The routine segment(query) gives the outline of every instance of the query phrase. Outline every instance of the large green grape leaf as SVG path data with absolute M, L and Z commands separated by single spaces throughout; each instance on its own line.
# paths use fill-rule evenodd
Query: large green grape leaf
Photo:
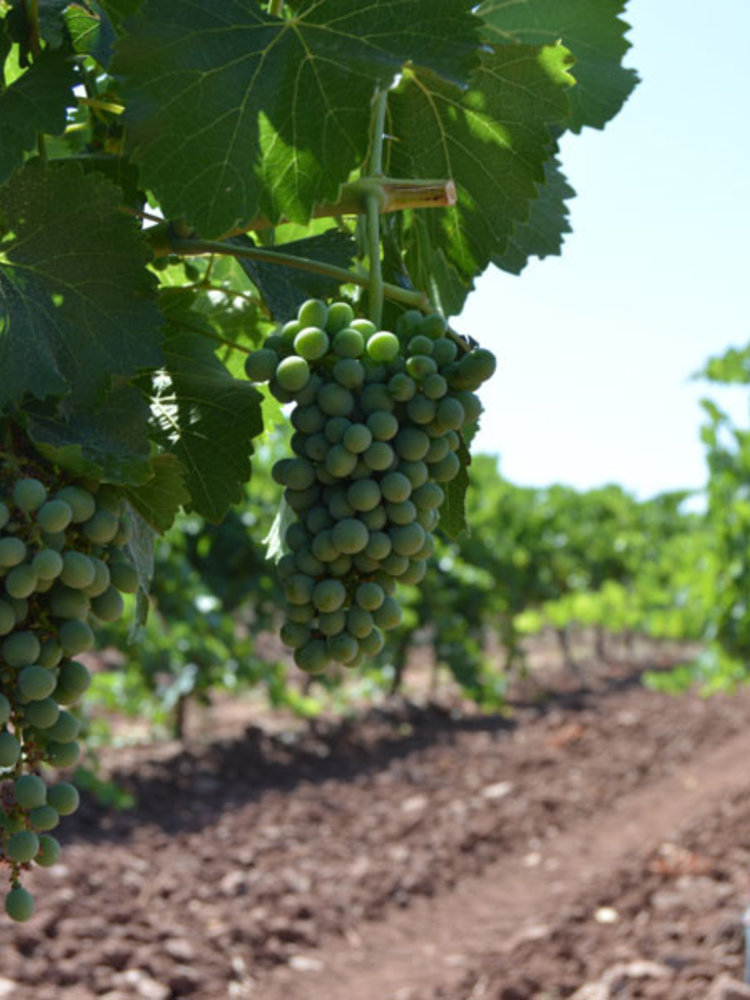
M 259 214 L 306 222 L 314 204 L 335 200 L 340 186 L 367 153 L 372 98 L 377 84 L 388 86 L 407 61 L 430 70 L 438 78 L 463 82 L 475 60 L 481 23 L 472 12 L 472 0 L 371 0 L 357 5 L 348 0 L 317 0 L 289 19 L 282 20 L 267 14 L 256 0 L 172 0 L 146 0 L 139 15 L 128 23 L 129 33 L 118 45 L 112 71 L 121 78 L 129 147 L 142 168 L 144 183 L 156 192 L 169 218 L 185 218 L 205 236 L 227 233 Z
M 155 303 L 155 281 L 145 267 L 150 253 L 136 222 L 117 210 L 123 196 L 118 188 L 97 174 L 86 174 L 74 163 L 46 167 L 34 162 L 16 173 L 0 190 L 0 410 L 29 394 L 37 398 L 71 395 L 80 409 L 93 407 L 103 399 L 114 375 L 128 376 L 161 363 L 161 318 Z
M 294 317 L 300 305 L 307 299 L 314 297 L 333 297 L 338 293 L 339 282 L 335 279 L 297 269 L 252 260 L 248 258 L 239 258 L 239 263 L 260 292 L 272 316 L 281 322 Z M 279 252 L 312 259 L 348 269 L 357 251 L 356 243 L 352 237 L 338 230 L 334 229 L 308 238 L 274 246 L 270 248 Z M 253 246 L 245 237 L 238 237 L 236 241 L 239 245 Z
M 503 253 L 494 257 L 494 263 L 502 269 L 516 275 L 521 273 L 531 257 L 542 259 L 551 255 L 558 255 L 561 251 L 564 235 L 572 231 L 568 219 L 567 201 L 575 196 L 575 191 L 568 183 L 559 166 L 559 162 L 555 157 L 545 164 L 545 184 L 540 188 L 538 197 L 531 202 L 529 216 L 526 222 L 520 223 L 516 226 Z
M 415 212 L 410 224 L 410 236 L 405 261 L 410 276 L 415 286 L 426 292 L 431 302 L 445 317 L 457 315 L 463 307 L 466 298 L 473 287 L 473 282 L 463 280 L 453 265 L 447 260 L 443 250 L 434 246 L 424 216 Z
M 38 133 L 61 134 L 66 127 L 66 109 L 75 101 L 71 91 L 77 81 L 76 72 L 67 49 L 45 49 L 29 68 L 5 90 L 0 92 L 0 183 L 5 182 L 14 170 L 23 163 L 24 154 L 36 148 Z
M 79 3 L 70 5 L 65 12 L 66 25 L 74 48 L 76 52 L 89 54 L 103 66 L 107 66 L 111 58 L 116 34 L 112 23 L 105 12 L 99 4 L 90 0 L 85 6 Z
M 215 523 L 220 522 L 231 504 L 239 502 L 251 473 L 252 440 L 263 431 L 261 409 L 262 395 L 247 381 L 234 378 L 216 357 L 211 339 L 212 332 L 198 313 L 187 310 L 180 304 L 180 294 L 176 293 L 164 301 L 170 323 L 165 344 L 165 378 L 157 381 L 153 410 L 158 426 L 158 435 L 164 447 L 180 459 L 186 470 L 185 480 L 191 499 L 186 506 Z M 200 335 L 203 328 L 209 336 Z
M 568 50 L 558 45 L 540 47 L 516 45 L 485 52 L 466 92 L 421 71 L 406 71 L 402 85 L 391 97 L 389 131 L 394 138 L 389 147 L 389 171 L 393 176 L 453 177 L 459 199 L 454 207 L 427 212 L 426 224 L 434 251 L 441 250 L 467 285 L 491 261 L 501 257 L 516 226 L 528 219 L 531 204 L 545 180 L 545 165 L 553 149 L 550 125 L 564 120 L 568 110 L 566 94 L 572 81 L 567 71 L 570 61 Z
M 440 514 L 439 529 L 450 538 L 455 538 L 467 531 L 466 508 L 466 494 L 470 484 L 467 470 L 471 460 L 467 446 L 462 442 L 457 453 L 460 461 L 459 471 L 454 479 L 444 485 L 445 497 L 440 509 Z
M 560 40 L 573 54 L 576 60 L 574 72 L 578 85 L 568 94 L 572 111 L 569 127 L 576 132 L 585 126 L 601 128 L 619 111 L 638 81 L 636 72 L 621 65 L 622 58 L 630 47 L 625 35 L 630 26 L 620 17 L 625 7 L 625 0 L 484 0 L 478 11 L 487 24 L 485 35 L 491 43 L 547 44 Z
M 151 460 L 151 476 L 147 482 L 137 487 L 126 487 L 124 491 L 125 497 L 145 521 L 159 532 L 164 532 L 171 526 L 180 508 L 189 504 L 191 497 L 186 481 L 187 470 L 175 455 L 167 453 L 154 456 Z

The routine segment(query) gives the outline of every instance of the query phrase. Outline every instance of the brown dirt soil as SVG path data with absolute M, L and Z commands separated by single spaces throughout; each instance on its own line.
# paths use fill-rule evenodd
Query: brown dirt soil
M 171 745 L 118 752 L 119 780 L 139 798 L 135 811 L 117 814 L 88 801 L 62 826 L 63 864 L 31 873 L 26 881 L 37 897 L 37 916 L 27 925 L 0 924 L 0 999 L 27 1000 L 235 1000 L 611 1000 L 703 1000 L 722 973 L 742 978 L 742 916 L 750 890 L 750 692 L 707 700 L 692 695 L 677 699 L 643 689 L 636 670 L 621 667 L 586 673 L 585 684 L 574 690 L 569 679 L 545 701 L 516 705 L 511 718 L 485 717 L 452 709 L 397 705 L 370 710 L 358 719 L 273 732 L 252 724 L 241 738 L 184 748 Z

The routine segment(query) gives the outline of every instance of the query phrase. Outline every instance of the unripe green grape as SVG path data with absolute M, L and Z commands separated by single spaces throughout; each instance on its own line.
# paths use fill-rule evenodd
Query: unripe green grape
M 346 496 L 348 502 L 355 511 L 362 512 L 369 511 L 377 507 L 381 499 L 381 491 L 379 485 L 374 479 L 368 478 L 362 478 L 351 485 L 347 491 Z
M 426 376 L 422 383 L 422 392 L 428 399 L 436 401 L 442 399 L 446 395 L 448 388 L 446 379 L 438 373 L 434 373 Z
M 45 697 L 41 700 L 33 701 L 24 708 L 24 718 L 25 722 L 40 730 L 47 730 L 55 724 L 59 718 L 60 714 L 60 710 L 57 701 L 53 698 L 49 697 Z
M 122 615 L 124 608 L 124 604 L 123 599 L 118 590 L 114 587 L 110 585 L 103 593 L 98 596 L 93 598 L 91 602 L 91 609 L 94 615 L 102 621 L 109 622 L 117 621 Z
M 94 635 L 87 623 L 79 619 L 75 618 L 63 622 L 58 632 L 58 636 L 66 656 L 73 656 L 92 648 L 94 644 Z
M 398 503 L 386 503 L 386 513 L 390 522 L 395 525 L 408 525 L 415 521 L 417 512 L 415 505 L 409 500 L 405 500 Z
M 12 491 L 13 501 L 19 509 L 27 513 L 37 510 L 45 501 L 47 497 L 47 492 L 42 482 L 32 477 L 26 477 L 15 481 Z
M 63 567 L 63 559 L 58 552 L 50 548 L 45 548 L 37 552 L 33 559 L 31 564 L 39 580 L 50 581 L 58 577 L 62 571 Z
M 420 354 L 408 358 L 406 365 L 406 370 L 415 380 L 420 381 L 429 375 L 437 372 L 437 364 L 431 356 Z
M 437 408 L 435 402 L 420 394 L 416 396 L 406 404 L 406 410 L 408 418 L 415 424 L 423 425 L 428 424 L 434 420 Z
M 384 471 L 390 469 L 394 463 L 395 457 L 393 448 L 387 442 L 379 441 L 374 441 L 363 454 L 363 460 L 372 471 Z
M 379 609 L 373 613 L 373 617 L 376 627 L 386 630 L 390 630 L 397 627 L 400 623 L 402 619 L 402 612 L 401 607 L 397 601 L 392 596 L 387 596 Z
M 41 649 L 41 645 L 36 635 L 30 631 L 18 631 L 4 639 L 0 647 L 2 658 L 10 667 L 18 669 L 36 662 Z
M 358 360 L 350 358 L 342 358 L 335 363 L 332 373 L 334 378 L 338 384 L 348 389 L 358 389 L 364 384 L 365 370 L 363 366 Z
M 464 411 L 465 423 L 471 423 L 477 420 L 483 411 L 483 407 L 480 399 L 474 392 L 467 390 L 460 390 L 454 393 L 454 397 L 460 404 Z
M 456 357 L 458 350 L 457 344 L 449 338 L 442 337 L 434 341 L 432 355 L 439 367 L 442 367 L 451 363 Z
M 377 363 L 386 363 L 394 359 L 400 351 L 400 344 L 398 339 L 394 334 L 387 331 L 381 331 L 373 334 L 367 339 L 366 346 L 366 352 L 369 357 Z
M 319 390 L 317 396 L 317 403 L 322 412 L 331 417 L 341 416 L 347 418 L 354 408 L 354 398 L 349 390 L 334 382 L 327 382 Z
M 445 439 L 448 444 L 449 450 L 453 451 L 457 451 L 461 443 L 461 439 L 458 433 L 454 430 L 449 430 L 444 433 Z
M 38 580 L 36 572 L 31 565 L 26 564 L 22 564 L 10 570 L 5 579 L 5 588 L 8 595 L 13 598 L 22 599 L 28 598 L 35 591 Z
M 20 565 L 24 560 L 26 556 L 26 547 L 24 543 L 21 539 L 13 537 L 0 538 L 0 568 L 8 569 Z
M 88 689 L 91 679 L 88 669 L 78 661 L 72 660 L 66 660 L 60 667 L 58 674 L 57 685 L 55 689 L 54 696 L 59 703 L 64 705 L 73 703 Z
M 35 856 L 39 849 L 39 842 L 36 834 L 28 830 L 23 830 L 12 834 L 8 840 L 5 851 L 6 856 L 11 860 L 20 863 L 25 863 L 31 861 Z
M 352 426 L 352 422 L 348 418 L 341 416 L 336 416 L 327 420 L 324 433 L 327 440 L 332 444 L 337 444 L 342 443 L 347 430 Z
M 279 363 L 279 355 L 274 351 L 267 348 L 263 348 L 254 351 L 246 357 L 244 368 L 247 378 L 252 381 L 258 383 L 263 383 L 268 381 L 274 374 Z
M 334 334 L 348 326 L 350 322 L 354 320 L 355 316 L 354 309 L 347 303 L 342 301 L 338 301 L 328 305 L 328 314 L 326 322 L 326 329 L 330 332 Z
M 396 470 L 405 475 L 410 482 L 413 490 L 417 489 L 427 481 L 429 477 L 429 471 L 426 463 L 422 460 L 412 462 L 400 461 Z
M 312 325 L 304 327 L 294 338 L 294 348 L 296 353 L 308 361 L 320 360 L 328 351 L 329 345 L 329 338 L 323 329 Z
M 344 554 L 340 554 L 327 564 L 327 570 L 330 576 L 341 578 L 348 574 L 352 565 L 352 560 L 351 556 Z
M 426 316 L 422 317 L 419 326 L 419 333 L 433 339 L 441 338 L 445 333 L 447 328 L 446 320 L 438 313 L 433 313 Z
M 57 618 L 71 619 L 76 618 L 84 618 L 89 613 L 90 601 L 82 591 L 74 589 L 57 584 L 50 595 L 49 606 L 50 614 Z
M 497 363 L 493 354 L 486 349 L 476 348 L 463 356 L 458 365 L 458 370 L 451 380 L 451 385 L 456 388 L 472 391 L 476 390 L 481 384 L 489 379 L 495 372 Z
M 422 547 L 425 537 L 424 529 L 417 523 L 413 523 L 402 525 L 397 525 L 389 529 L 394 552 L 406 556 L 412 556 Z
M 297 551 L 308 546 L 309 542 L 309 535 L 304 525 L 298 522 L 295 522 L 287 527 L 284 538 L 287 547 L 293 552 Z
M 377 626 L 373 626 L 372 630 L 368 634 L 359 640 L 360 652 L 367 656 L 371 657 L 376 655 L 383 649 L 385 642 L 385 638 L 381 630 Z
M 36 512 L 36 520 L 42 530 L 53 533 L 64 530 L 70 525 L 73 515 L 70 505 L 63 500 L 57 498 L 45 502 Z
M 291 350 L 295 336 L 303 329 L 303 324 L 297 319 L 289 321 L 283 325 L 277 335 L 285 346 Z
M 326 417 L 318 407 L 314 403 L 306 406 L 296 406 L 291 416 L 291 422 L 296 429 L 306 435 L 312 435 L 322 430 L 325 425 Z
M 37 582 L 35 590 L 35 595 L 40 595 L 45 593 L 49 591 L 54 585 L 54 580 L 41 580 L 37 579 Z
M 276 370 L 275 378 L 280 388 L 289 393 L 295 393 L 304 388 L 310 377 L 310 371 L 308 363 L 305 359 L 296 355 L 291 355 L 280 362 Z
M 56 637 L 50 637 L 41 644 L 41 650 L 35 661 L 41 666 L 52 669 L 58 666 L 63 656 L 62 647 Z
M 375 575 L 375 582 L 379 583 L 386 595 L 390 596 L 396 592 L 396 579 L 383 569 L 380 569 Z M 401 559 L 405 557 L 397 557 Z
M 330 528 L 333 524 L 333 519 L 326 507 L 319 505 L 306 512 L 305 523 L 308 529 L 313 536 L 320 531 Z
M 436 482 L 427 482 L 412 493 L 412 500 L 418 508 L 423 509 L 439 508 L 444 501 L 445 495 L 443 490 Z
M 299 308 L 297 315 L 297 319 L 302 326 L 313 326 L 324 328 L 326 325 L 328 317 L 328 308 L 324 302 L 319 299 L 312 298 L 305 301 Z
M 455 478 L 459 471 L 460 467 L 460 461 L 454 452 L 449 451 L 442 460 L 432 465 L 431 470 L 432 479 L 437 483 L 445 482 L 449 482 Z
M 372 613 L 363 608 L 355 605 L 347 613 L 347 632 L 358 639 L 366 637 L 372 630 L 374 622 Z
M 18 687 L 22 695 L 30 701 L 39 701 L 49 696 L 56 687 L 57 679 L 53 672 L 36 664 L 32 664 L 23 668 L 18 676 Z
M 0 725 L 5 725 L 10 718 L 12 711 L 12 707 L 10 702 L 4 694 L 0 693 Z
M 294 660 L 297 666 L 303 671 L 314 674 L 323 672 L 327 668 L 329 661 L 329 657 L 325 640 L 319 639 L 310 639 L 305 645 L 294 651 Z
M 297 405 L 306 406 L 315 402 L 319 390 L 322 384 L 322 378 L 312 371 L 308 380 L 302 388 L 294 393 L 294 398 L 296 399 Z
M 385 598 L 385 595 L 382 589 L 377 583 L 366 581 L 358 584 L 355 594 L 355 598 L 359 606 L 365 610 L 371 612 L 377 610 L 382 604 Z
M 78 486 L 68 486 L 56 492 L 56 499 L 62 500 L 69 505 L 72 511 L 72 523 L 82 523 L 87 521 L 95 514 L 96 506 L 94 498 L 88 490 Z
M 388 441 L 395 437 L 399 429 L 399 423 L 393 413 L 385 411 L 375 411 L 370 413 L 367 419 L 367 425 L 372 434 L 373 439 L 377 441 Z
M 331 448 L 326 457 L 325 467 L 330 474 L 338 478 L 345 478 L 349 476 L 354 469 L 357 463 L 357 457 L 351 452 L 347 450 L 343 444 L 336 444 Z
M 409 309 L 400 315 L 396 324 L 396 332 L 403 338 L 407 338 L 417 332 L 421 325 L 423 318 L 423 313 L 415 309 Z
M 324 434 L 319 432 L 308 437 L 305 443 L 305 456 L 313 461 L 318 463 L 324 462 L 330 445 Z M 317 476 L 320 480 L 320 469 Z
M 327 529 L 318 533 L 313 540 L 312 545 L 312 551 L 316 558 L 325 563 L 330 563 L 339 556 L 340 550 L 334 542 L 332 529 Z
M 363 550 L 366 546 L 369 539 L 369 531 L 361 521 L 353 518 L 345 518 L 337 522 L 332 531 L 332 539 L 334 544 L 340 552 L 347 554 L 354 554 Z
M 51 741 L 46 748 L 46 760 L 53 766 L 62 768 L 69 767 L 76 763 L 80 756 L 80 747 L 78 743 L 74 741 L 66 743 L 61 743 L 57 741 Z
M 333 350 L 336 355 L 342 358 L 350 358 L 357 359 L 361 357 L 364 352 L 365 343 L 362 334 L 355 329 L 348 327 L 337 332 L 333 341 Z
M 315 615 L 315 610 L 312 604 L 296 605 L 287 602 L 283 608 L 284 616 L 287 620 L 296 624 L 301 624 L 308 625 L 313 622 Z
M 345 448 L 354 454 L 359 454 L 365 451 L 369 447 L 372 442 L 372 434 L 369 428 L 364 424 L 356 423 L 350 425 L 346 430 L 343 437 L 342 442 Z
M 133 593 L 137 591 L 139 582 L 137 570 L 132 564 L 123 560 L 114 561 L 108 564 L 96 557 L 90 557 L 95 571 L 94 581 L 85 590 L 85 596 L 90 597 L 98 597 L 106 591 L 108 587 L 113 586 L 120 592 Z
M 295 458 L 290 462 L 286 468 L 286 485 L 295 490 L 303 490 L 314 484 L 316 480 L 315 469 L 311 462 L 303 458 Z
M 408 569 L 409 563 L 409 558 L 405 555 L 399 553 L 392 550 L 385 558 L 381 560 L 381 567 L 390 577 L 400 577 Z
M 14 628 L 16 623 L 14 611 L 10 604 L 0 599 L 0 636 L 8 635 Z
M 95 578 L 95 571 L 93 563 L 89 557 L 77 551 L 66 551 L 63 556 L 63 568 L 61 574 L 62 583 L 77 590 L 82 590 L 92 584 Z
M 97 545 L 105 545 L 111 542 L 119 530 L 119 518 L 111 511 L 104 509 L 97 509 L 93 516 L 83 524 L 82 530 L 87 539 Z
M 429 448 L 430 440 L 427 434 L 418 428 L 406 427 L 398 433 L 395 439 L 394 446 L 399 457 L 409 462 L 417 462 L 424 458 Z
M 39 836 L 39 851 L 34 860 L 36 864 L 42 867 L 51 867 L 59 860 L 61 853 L 61 848 L 59 842 L 52 836 L 48 834 L 43 834 Z
M 338 580 L 332 579 L 325 579 L 315 584 L 312 594 L 312 599 L 314 604 L 319 611 L 326 612 L 330 612 L 337 611 L 344 603 L 346 599 L 346 590 L 342 583 Z
M 376 560 L 371 559 L 364 551 L 351 557 L 353 567 L 357 571 L 358 575 L 370 575 L 380 568 L 380 563 Z
M 447 396 L 439 401 L 436 408 L 435 419 L 439 426 L 446 430 L 457 430 L 461 428 L 465 422 L 466 414 L 460 402 L 454 396 Z
M 289 507 L 296 512 L 303 512 L 316 504 L 319 499 L 320 493 L 318 486 L 312 486 L 304 490 L 285 490 L 284 496 Z
M 287 476 L 289 467 L 294 461 L 294 459 L 288 458 L 284 458 L 275 462 L 271 469 L 271 474 L 274 481 L 279 485 L 283 486 L 287 485 Z
M 326 645 L 328 656 L 334 661 L 346 664 L 352 661 L 359 651 L 359 646 L 357 640 L 349 632 L 341 632 L 327 639 Z
M 411 481 L 401 472 L 397 471 L 391 471 L 382 478 L 380 485 L 381 492 L 386 501 L 393 503 L 399 503 L 408 499 L 412 491 Z
M 386 525 L 387 521 L 387 517 L 384 506 L 380 505 L 370 511 L 360 513 L 360 519 L 370 531 L 378 531 Z
M 359 402 L 363 413 L 368 416 L 376 412 L 393 412 L 395 405 L 394 401 L 389 394 L 385 385 L 380 383 L 374 383 L 366 386 L 361 395 Z
M 410 356 L 420 355 L 431 356 L 433 352 L 433 339 L 420 333 L 412 337 L 407 344 L 407 351 Z
M 43 804 L 32 810 L 29 814 L 29 819 L 34 830 L 41 832 L 46 832 L 55 828 L 59 825 L 60 817 L 56 809 L 48 804 Z M 32 857 L 36 855 L 38 848 L 37 844 L 37 849 Z
M 78 809 L 80 802 L 79 794 L 75 786 L 68 782 L 60 782 L 50 787 L 47 791 L 47 803 L 55 809 L 59 815 L 64 816 L 71 815 Z
M 387 391 L 393 400 L 399 402 L 406 402 L 414 396 L 417 388 L 416 383 L 407 373 L 397 373 L 392 376 L 387 384 Z
M 15 801 L 25 809 L 32 809 L 45 803 L 47 795 L 47 787 L 45 783 L 40 777 L 30 774 L 25 774 L 18 777 L 14 782 L 13 789 Z
M 336 635 L 343 631 L 346 625 L 346 613 L 340 609 L 330 612 L 321 612 L 318 617 L 318 627 L 320 631 L 324 636 L 329 637 Z
M 415 585 L 421 582 L 425 577 L 427 565 L 426 561 L 422 559 L 412 559 L 408 567 L 405 571 L 399 578 L 399 582 L 408 585 Z
M 377 329 L 373 322 L 365 318 L 357 318 L 349 323 L 350 328 L 357 330 L 363 337 L 366 341 Z
M 428 509 L 418 509 L 416 520 L 425 530 L 428 533 L 434 530 L 439 522 L 440 517 L 439 510 L 434 508 Z
M 291 576 L 286 582 L 284 588 L 284 595 L 287 601 L 296 605 L 305 605 L 309 604 L 312 598 L 313 589 L 315 582 L 312 577 L 299 573 Z
M 449 452 L 448 443 L 444 436 L 432 438 L 429 448 L 424 460 L 429 464 L 441 461 Z
M 61 710 L 56 721 L 49 729 L 46 734 L 47 738 L 52 739 L 60 743 L 66 743 L 74 741 L 77 737 L 80 731 L 81 724 L 78 718 L 70 712 L 66 710 Z
M 417 560 L 422 561 L 429 559 L 434 554 L 435 548 L 435 542 L 434 538 L 431 534 L 427 533 L 423 544 L 413 558 Z
M 287 621 L 282 626 L 280 630 L 280 637 L 283 643 L 288 647 L 292 649 L 297 649 L 304 645 L 311 639 L 312 635 L 310 628 L 304 624 Z
M 384 531 L 375 530 L 370 532 L 368 544 L 364 550 L 364 554 L 373 560 L 378 562 L 387 557 L 393 547 L 389 536 Z
M 34 910 L 34 900 L 32 895 L 24 888 L 20 886 L 15 886 L 5 895 L 5 910 L 7 915 L 13 920 L 17 922 L 23 922 L 27 921 L 32 917 Z
M 304 549 L 295 554 L 295 559 L 296 567 L 300 573 L 313 577 L 321 575 L 324 571 L 325 567 L 323 563 L 317 559 L 310 549 Z

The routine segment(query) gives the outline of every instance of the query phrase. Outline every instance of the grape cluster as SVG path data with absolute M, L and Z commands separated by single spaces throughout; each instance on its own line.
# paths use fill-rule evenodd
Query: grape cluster
M 478 418 L 482 406 L 474 391 L 496 368 L 491 352 L 480 349 L 463 352 L 440 316 L 408 311 L 400 318 L 395 333 L 378 329 L 368 319 L 358 319 L 347 302 L 327 304 L 313 298 L 300 307 L 297 318 L 287 323 L 246 360 L 246 374 L 255 382 L 269 381 L 271 392 L 282 402 L 294 402 L 292 447 L 295 457 L 278 461 L 272 470 L 297 518 L 287 529 L 284 541 L 289 551 L 279 560 L 278 571 L 284 583 L 286 604 L 281 636 L 301 669 L 313 673 L 324 671 L 331 660 L 352 667 L 383 648 L 383 631 L 398 626 L 402 612 L 394 595 L 396 583 L 419 584 L 434 546 L 433 534 L 444 498 L 443 486 L 458 474 L 462 427 Z
M 79 805 L 77 789 L 64 780 L 50 785 L 40 774 L 43 764 L 57 768 L 72 766 L 79 757 L 79 720 L 70 709 L 90 684 L 89 671 L 74 657 L 92 647 L 95 637 L 88 620 L 89 614 L 103 621 L 115 621 L 123 611 L 122 592 L 136 592 L 139 574 L 124 551 L 131 531 L 119 494 L 110 487 L 62 482 L 56 473 L 33 461 L 0 452 L 0 862 L 10 868 L 11 887 L 5 898 L 6 913 L 15 920 L 26 921 L 33 914 L 34 898 L 20 883 L 21 872 L 33 863 L 45 867 L 55 864 L 61 847 L 50 831 Z

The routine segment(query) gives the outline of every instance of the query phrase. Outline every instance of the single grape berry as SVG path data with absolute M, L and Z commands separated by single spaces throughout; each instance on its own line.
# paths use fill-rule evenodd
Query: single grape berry
M 28 920 L 32 917 L 34 910 L 34 900 L 32 895 L 27 890 L 20 886 L 15 886 L 6 894 L 5 901 L 5 910 L 8 916 L 15 921 L 20 922 L 24 922 Z

